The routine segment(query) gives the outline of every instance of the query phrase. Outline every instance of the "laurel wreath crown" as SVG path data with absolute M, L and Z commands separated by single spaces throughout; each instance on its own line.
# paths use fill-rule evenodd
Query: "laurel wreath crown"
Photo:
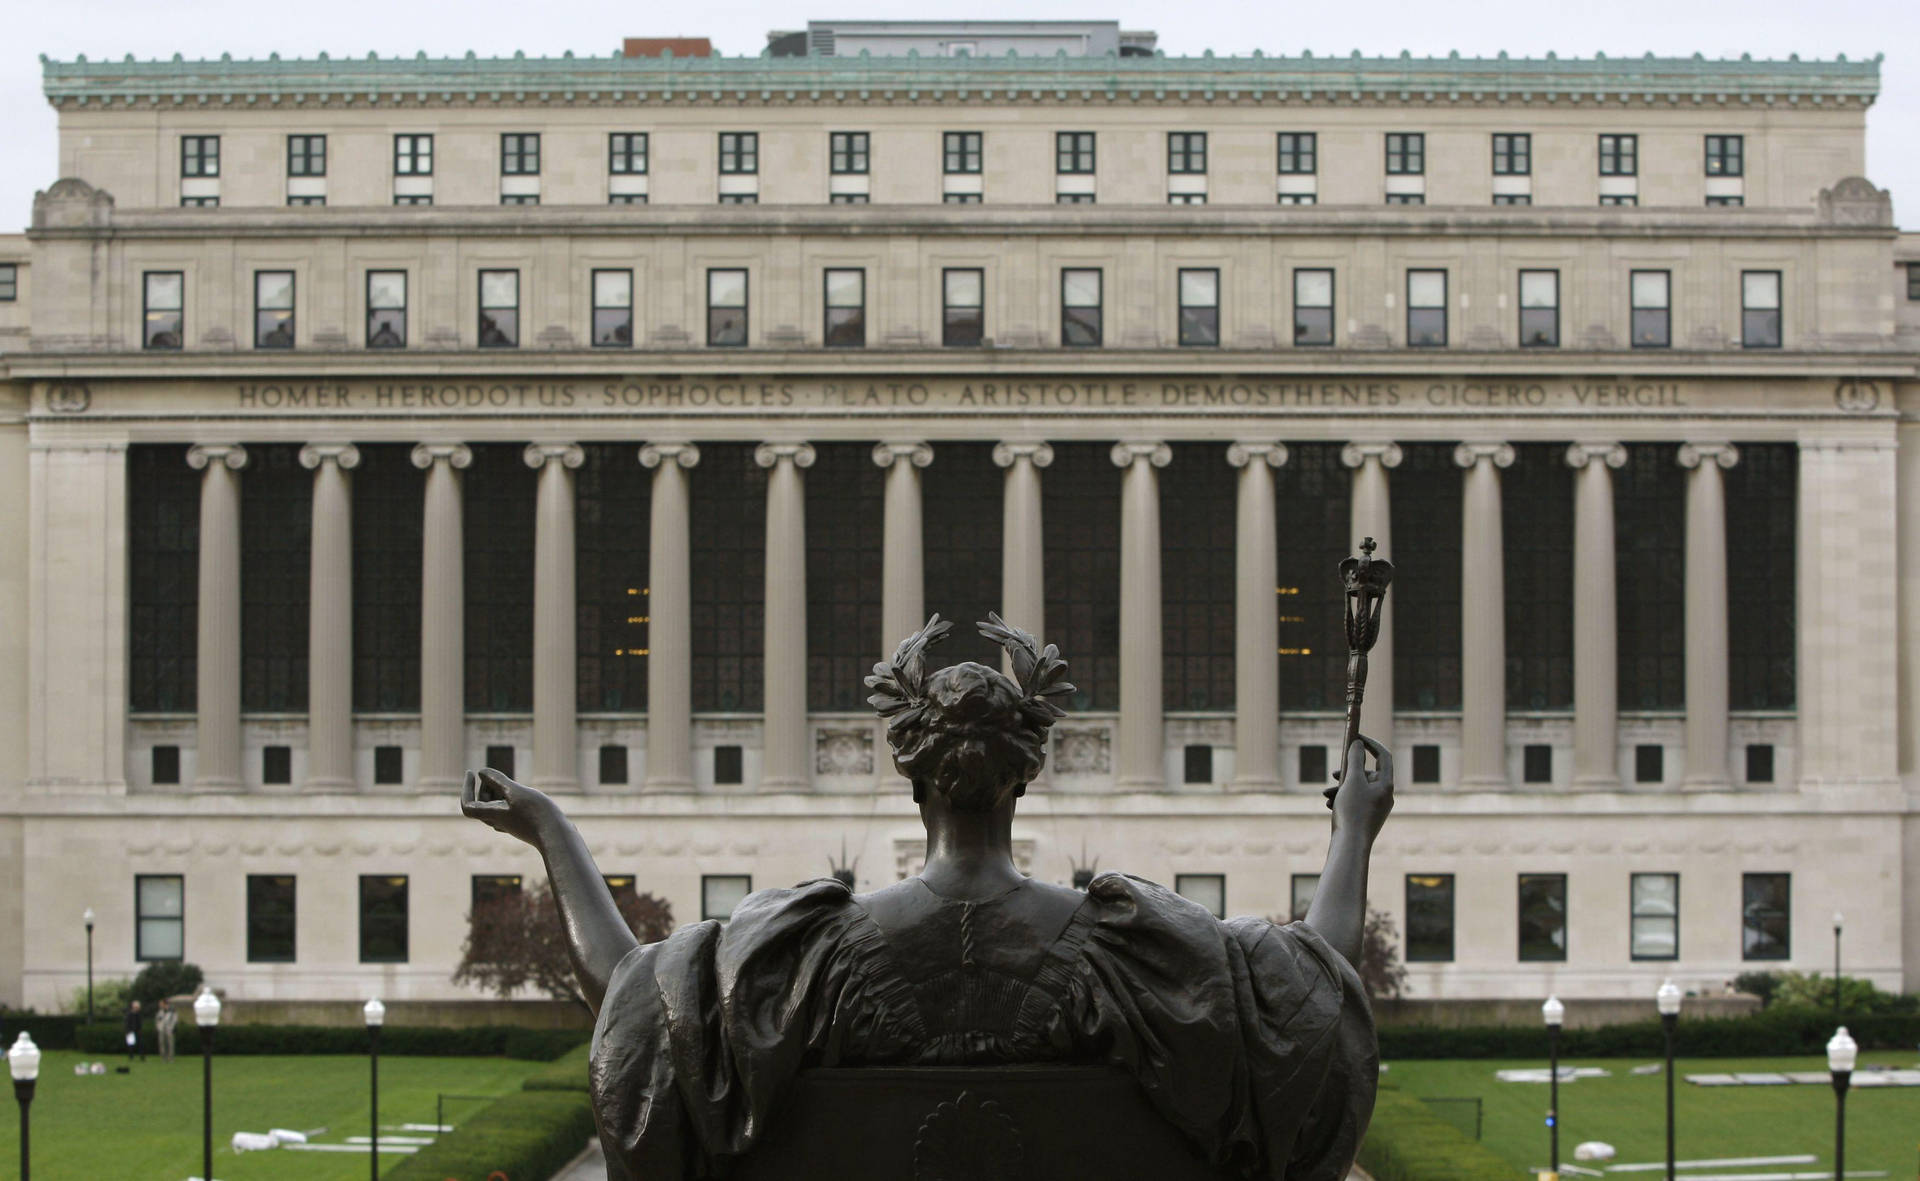
M 1052 643 L 1041 647 L 1033 635 L 1006 622 L 991 611 L 987 620 L 976 624 L 981 635 L 1001 645 L 1008 654 L 1019 696 L 1017 708 L 1028 725 L 1043 731 L 1067 713 L 1053 699 L 1075 693 L 1075 686 L 1066 680 L 1068 665 Z M 863 683 L 874 692 L 867 700 L 880 716 L 887 719 L 890 734 L 918 724 L 929 708 L 927 650 L 947 638 L 953 625 L 935 613 L 925 626 L 901 642 L 889 660 L 878 662 Z

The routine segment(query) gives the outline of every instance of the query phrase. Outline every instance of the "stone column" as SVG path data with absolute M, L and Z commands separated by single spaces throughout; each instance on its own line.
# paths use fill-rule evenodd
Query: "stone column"
M 309 756 L 305 787 L 308 792 L 339 792 L 352 790 L 356 781 L 353 738 L 352 511 L 350 471 L 358 466 L 361 454 L 350 444 L 308 444 L 298 453 L 301 464 L 314 472 L 311 527 L 308 724 Z
M 800 471 L 813 465 L 817 454 L 809 443 L 762 443 L 755 451 L 756 464 L 770 470 L 767 484 L 763 662 L 764 765 L 760 784 L 764 790 L 804 790 L 810 783 L 811 744 L 807 718 L 806 549 L 804 485 Z
M 1575 469 L 1574 640 L 1574 786 L 1587 790 L 1611 790 L 1619 788 L 1617 737 L 1617 615 L 1614 511 L 1611 471 L 1626 464 L 1627 450 L 1619 443 L 1576 443 L 1569 446 L 1565 461 Z
M 459 472 L 470 466 L 473 454 L 464 443 L 420 443 L 411 450 L 412 463 L 424 472 L 420 702 L 420 752 L 416 786 L 423 792 L 458 790 L 466 770 L 465 726 L 463 502 Z
M 584 450 L 577 445 L 532 443 L 522 452 L 525 463 L 539 472 L 536 512 L 533 654 L 533 746 L 529 784 L 549 792 L 578 792 L 576 576 L 574 499 L 571 472 L 584 464 Z
M 1003 506 L 1003 566 L 1001 615 L 1007 622 L 1028 631 L 1045 643 L 1043 529 L 1040 471 L 1051 464 L 1055 455 L 1049 444 L 1001 442 L 993 450 L 994 463 L 1006 470 Z
M 696 466 L 700 452 L 692 443 L 664 442 L 645 445 L 638 453 L 640 464 L 654 470 L 650 502 L 648 626 L 646 786 L 651 790 L 684 791 L 692 789 L 690 527 L 686 470 Z
M 1285 465 L 1289 456 L 1285 445 L 1275 442 L 1234 442 L 1227 450 L 1228 463 L 1239 469 L 1236 520 L 1236 636 L 1235 787 L 1240 790 L 1274 790 L 1280 786 L 1278 762 L 1278 676 L 1277 533 L 1275 493 L 1271 469 Z
M 1462 739 L 1460 785 L 1469 789 L 1495 789 L 1509 786 L 1506 759 L 1505 604 L 1504 583 L 1503 510 L 1499 470 L 1513 465 L 1515 450 L 1507 443 L 1463 443 L 1455 448 L 1454 460 L 1464 471 L 1462 499 Z
M 1162 622 L 1160 519 L 1156 469 L 1171 461 L 1171 450 L 1164 442 L 1127 443 L 1116 443 L 1110 453 L 1113 464 L 1124 470 L 1121 495 L 1120 613 L 1120 711 L 1115 786 L 1140 790 L 1158 789 L 1166 785 L 1163 711 Z
M 1342 448 L 1341 461 L 1353 470 L 1350 545 L 1357 548 L 1364 537 L 1372 537 L 1377 545 L 1374 557 L 1390 559 L 1392 555 L 1389 482 L 1387 472 L 1402 463 L 1403 450 L 1394 442 L 1354 442 Z M 1379 637 L 1369 659 L 1369 676 L 1362 709 L 1361 731 L 1390 750 L 1394 747 L 1393 728 L 1394 689 L 1393 598 L 1391 591 L 1382 607 Z M 1336 752 L 1336 760 L 1344 761 L 1344 752 Z
M 1721 470 L 1733 467 L 1739 460 L 1737 448 L 1727 443 L 1687 443 L 1678 448 L 1678 463 L 1690 470 L 1686 501 L 1685 597 L 1684 601 L 1686 738 L 1683 786 L 1692 789 L 1717 789 L 1729 786 L 1729 647 L 1726 504 Z
M 241 560 L 239 471 L 247 464 L 247 454 L 241 445 L 213 445 L 189 447 L 186 459 L 191 467 L 204 472 L 201 495 L 196 672 L 197 731 L 194 791 L 234 791 L 242 787 L 241 668 Z
M 925 622 L 923 530 L 922 500 L 918 470 L 931 465 L 934 450 L 925 442 L 881 443 L 875 445 L 872 452 L 873 461 L 886 471 L 883 534 L 882 629 L 876 659 L 891 653 L 896 646 Z

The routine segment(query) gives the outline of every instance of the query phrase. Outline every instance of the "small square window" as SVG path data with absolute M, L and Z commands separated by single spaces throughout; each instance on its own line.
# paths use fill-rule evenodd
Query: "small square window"
M 1705 140 L 1705 174 L 1710 177 L 1739 177 L 1744 175 L 1744 137 L 1739 135 L 1706 135 Z
M 1225 894 L 1225 876 L 1220 874 L 1177 874 L 1175 878 L 1175 893 L 1198 904 L 1217 918 L 1224 918 L 1226 913 Z
M 1330 784 L 1328 746 L 1318 744 L 1302 745 L 1298 750 L 1298 779 L 1302 789 L 1320 789 Z
M 1095 173 L 1095 132 L 1057 132 L 1056 137 L 1056 157 L 1057 173 L 1067 175 L 1086 175 Z
M 1603 134 L 1598 137 L 1599 176 L 1637 176 L 1637 134 Z
M 721 132 L 719 136 L 719 172 L 723 175 L 756 175 L 758 171 L 758 136 L 756 132 Z
M 506 176 L 537 176 L 540 172 L 540 135 L 536 133 L 501 133 L 501 175 Z
M 1215 269 L 1180 269 L 1177 276 L 1178 312 L 1177 324 L 1179 344 L 1184 347 L 1212 347 L 1220 344 L 1219 270 Z
M 1523 747 L 1523 781 L 1527 783 L 1550 783 L 1552 779 L 1552 746 L 1545 744 L 1530 744 Z
M 867 175 L 869 171 L 869 132 L 832 132 L 830 136 L 830 172 L 834 175 Z
M 599 770 L 598 781 L 604 785 L 623 785 L 629 782 L 628 758 L 629 754 L 627 746 L 610 744 L 599 747 Z
M 181 140 L 181 177 L 214 178 L 220 176 L 220 136 L 183 136 Z
M 738 745 L 716 745 L 713 750 L 714 770 L 714 782 L 719 785 L 735 785 L 742 784 L 744 780 L 743 767 L 743 748 Z
M 1213 746 L 1206 744 L 1189 744 L 1184 747 L 1184 775 L 1183 782 L 1187 784 L 1211 784 L 1213 780 Z
M 982 133 L 975 131 L 951 131 L 943 133 L 943 172 L 948 175 L 976 175 L 982 172 Z
M 707 347 L 745 347 L 747 343 L 748 311 L 748 271 L 744 269 L 710 269 L 707 273 L 708 299 Z
M 374 748 L 374 781 L 376 785 L 398 785 L 404 781 L 404 767 L 403 748 L 398 745 L 379 745 Z
M 1614 206 L 1637 206 L 1638 202 L 1637 194 L 1602 194 L 1599 198 L 1599 205 L 1603 207 Z
M 1282 175 L 1313 175 L 1317 169 L 1317 133 L 1303 132 L 1279 132 L 1277 136 L 1278 173 Z
M 394 138 L 394 171 L 396 176 L 433 176 L 434 138 L 432 134 L 396 134 Z M 396 203 L 402 203 L 397 196 Z
M 1441 776 L 1441 767 L 1440 746 L 1433 744 L 1418 744 L 1413 746 L 1412 783 L 1439 783 Z
M 702 920 L 717 920 L 723 922 L 729 920 L 737 907 L 752 891 L 750 875 L 702 875 Z
M 1386 171 L 1388 175 L 1424 175 L 1424 133 L 1387 133 L 1386 138 Z
M 1424 193 L 1387 193 L 1385 203 L 1389 205 L 1425 205 Z
M 645 175 L 648 171 L 649 135 L 643 132 L 609 133 L 609 174 L 614 175 Z
M 1169 132 L 1167 137 L 1168 151 L 1168 173 L 1176 175 L 1204 175 L 1207 171 L 1207 132 Z
M 515 774 L 515 748 L 511 745 L 487 745 L 485 756 L 485 765 L 499 772 L 509 778 L 513 778 Z
M 1745 780 L 1750 783 L 1773 783 L 1775 779 L 1775 747 L 1771 744 L 1748 744 L 1745 748 Z
M 157 785 L 176 785 L 181 782 L 180 749 L 177 745 L 168 744 L 152 746 L 150 754 L 150 780 Z
M 1635 746 L 1635 782 L 1656 784 L 1664 782 L 1664 748 L 1657 744 L 1640 744 Z
M 290 784 L 292 780 L 290 747 L 285 745 L 270 745 L 262 748 L 262 783 L 272 785 L 281 785 Z
M 288 135 L 287 140 L 287 173 L 289 177 L 326 177 L 326 135 Z
M 1493 174 L 1497 176 L 1526 176 L 1531 174 L 1531 134 L 1495 133 L 1492 138 Z

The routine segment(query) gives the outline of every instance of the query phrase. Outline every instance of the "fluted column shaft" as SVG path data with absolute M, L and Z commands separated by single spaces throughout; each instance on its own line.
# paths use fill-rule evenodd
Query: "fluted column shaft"
M 1235 786 L 1242 790 L 1272 790 L 1280 785 L 1278 758 L 1278 689 L 1277 532 L 1275 494 L 1272 469 L 1287 463 L 1288 451 L 1280 442 L 1235 443 L 1228 448 L 1227 461 L 1240 469 L 1237 494 L 1235 574 L 1236 650 L 1235 673 Z
M 522 456 L 529 467 L 539 470 L 536 505 L 533 661 L 533 745 L 530 784 L 549 792 L 579 791 L 577 719 L 577 658 L 574 488 L 571 473 L 584 463 L 584 451 L 575 444 L 535 444 L 527 446 Z
M 1002 443 L 993 448 L 993 462 L 1006 470 L 1003 503 L 1002 617 L 1008 622 L 1032 633 L 1045 643 L 1043 525 L 1040 471 L 1052 463 L 1055 453 L 1047 443 Z
M 807 673 L 806 546 L 804 486 L 801 471 L 814 463 L 815 451 L 808 443 L 768 443 L 756 448 L 755 461 L 769 472 L 767 484 L 764 619 L 764 762 L 761 786 L 769 790 L 801 790 L 808 786 L 811 745 L 807 717 Z
M 201 492 L 198 579 L 197 651 L 196 655 L 197 767 L 192 787 L 197 791 L 232 791 L 241 787 L 241 560 L 239 472 L 247 463 L 247 452 L 238 445 L 196 445 L 187 452 L 188 465 L 204 472 Z
M 1168 465 L 1172 453 L 1165 443 L 1119 443 L 1111 451 L 1112 462 L 1123 470 L 1121 497 L 1120 614 L 1120 709 L 1116 785 L 1124 788 L 1157 789 L 1166 783 L 1164 750 L 1160 517 L 1156 468 Z
M 1372 537 L 1376 543 L 1375 557 L 1390 559 L 1392 555 L 1390 497 L 1388 471 L 1402 463 L 1403 451 L 1395 442 L 1355 442 L 1342 449 L 1342 462 L 1353 471 L 1350 513 L 1352 544 L 1357 547 L 1363 538 Z M 1368 660 L 1369 675 L 1362 708 L 1361 731 L 1391 750 L 1394 744 L 1393 712 L 1395 696 L 1393 620 L 1394 602 L 1391 592 L 1382 605 L 1378 638 Z
M 1715 788 L 1729 785 L 1729 646 L 1726 507 L 1722 471 L 1738 462 L 1738 450 L 1728 443 L 1688 443 L 1679 448 L 1678 463 L 1690 470 L 1686 501 L 1685 596 L 1684 600 L 1686 739 L 1683 784 L 1690 788 Z
M 648 626 L 646 787 L 650 790 L 685 791 L 693 786 L 691 731 L 690 521 L 686 471 L 698 464 L 699 450 L 691 443 L 651 443 L 639 450 L 639 462 L 654 471 L 650 501 Z
M 465 444 L 421 443 L 410 452 L 413 465 L 424 470 L 420 708 L 420 757 L 416 783 L 421 791 L 442 791 L 459 788 L 465 769 L 463 500 L 459 472 L 472 464 L 472 453 Z
M 1575 470 L 1574 639 L 1574 785 L 1591 791 L 1618 788 L 1617 717 L 1618 713 L 1617 616 L 1614 509 L 1611 471 L 1625 465 L 1627 449 L 1616 443 L 1577 443 L 1570 446 L 1565 458 Z
M 902 640 L 918 629 L 925 622 L 923 515 L 919 470 L 933 462 L 933 448 L 922 442 L 882 443 L 873 447 L 873 462 L 886 470 L 884 498 L 883 537 L 882 627 L 875 659 L 888 654 Z
M 1455 463 L 1465 469 L 1462 493 L 1462 736 L 1460 782 L 1464 788 L 1506 787 L 1506 670 L 1503 511 L 1499 470 L 1514 463 L 1515 451 L 1506 443 L 1462 443 L 1454 450 Z
M 301 449 L 300 462 L 314 473 L 310 551 L 310 585 L 308 723 L 309 752 L 305 788 L 309 791 L 347 791 L 355 785 L 352 709 L 353 602 L 351 470 L 359 465 L 360 454 L 352 444 L 311 444 Z

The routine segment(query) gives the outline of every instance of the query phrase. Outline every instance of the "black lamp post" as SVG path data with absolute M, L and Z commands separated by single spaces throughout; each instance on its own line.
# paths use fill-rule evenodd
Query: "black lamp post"
M 1836 911 L 1833 916 L 1834 948 L 1834 1013 L 1836 1022 L 1842 1019 L 1841 947 L 1843 924 L 1843 916 L 1841 912 Z
M 379 1118 L 378 1113 L 378 1054 L 381 1030 L 384 1022 L 385 1007 L 377 997 L 368 1001 L 362 1009 L 370 1040 L 370 1055 L 371 1071 L 370 1080 L 371 1096 L 370 1137 L 370 1176 L 373 1181 L 378 1181 L 379 1174 L 378 1151 Z
M 1542 1013 L 1548 1032 L 1550 1059 L 1550 1094 L 1549 1107 L 1546 1120 L 1550 1135 L 1550 1150 L 1549 1171 L 1557 1176 L 1559 1171 L 1558 1152 L 1558 1041 L 1565 1014 L 1564 1004 L 1555 997 L 1551 997 L 1542 1005 Z
M 1666 1181 L 1675 1181 L 1676 1162 L 1675 1139 L 1675 1033 L 1682 1000 L 1681 990 L 1669 978 L 1656 991 L 1656 1001 L 1665 1037 L 1666 1125 Z
M 1836 1125 L 1834 1178 L 1838 1181 L 1844 1177 L 1845 1116 L 1845 1100 L 1857 1057 L 1857 1045 L 1842 1025 L 1826 1046 L 1832 1085 L 1836 1098 Z
M 93 937 L 95 921 L 94 911 L 89 907 L 84 910 L 83 918 L 86 932 L 87 954 L 87 1021 L 90 1026 L 94 1020 L 93 973 Z
M 30 1181 L 30 1149 L 29 1108 L 34 1095 L 41 1054 L 27 1032 L 23 1030 L 14 1046 L 7 1053 L 9 1068 L 20 1113 L 20 1128 L 19 1133 L 20 1155 L 19 1175 L 22 1181 Z
M 220 1019 L 222 1003 L 210 987 L 204 987 L 193 1007 L 203 1051 L 203 1181 L 212 1181 L 212 1078 L 211 1069 L 214 1035 Z

